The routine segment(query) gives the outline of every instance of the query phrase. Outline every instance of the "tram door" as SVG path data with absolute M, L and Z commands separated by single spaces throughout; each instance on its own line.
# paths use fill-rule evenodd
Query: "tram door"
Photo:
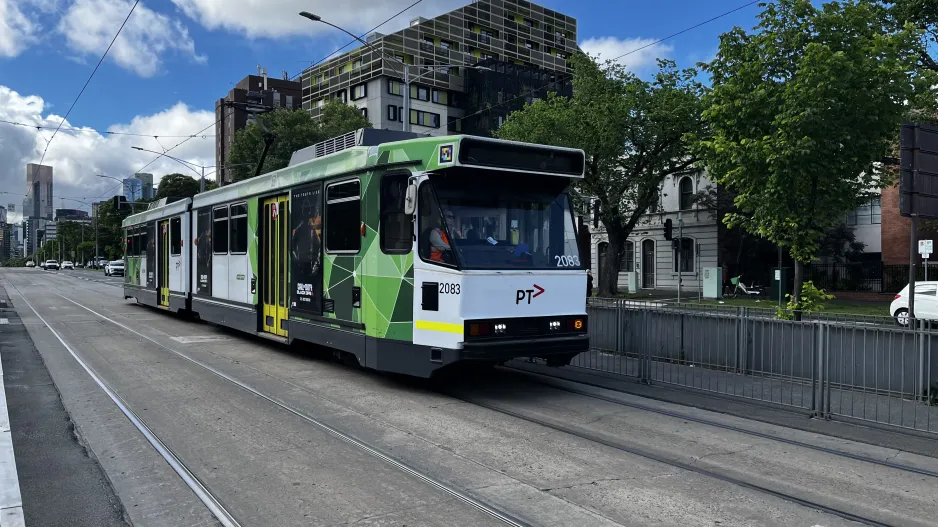
M 169 307 L 169 253 L 170 249 L 168 221 L 163 221 L 159 223 L 158 231 L 157 258 L 157 283 L 159 294 L 159 305 Z
M 262 264 L 261 273 L 261 296 L 263 308 L 263 331 L 280 336 L 287 337 L 286 322 L 288 318 L 289 292 L 288 284 L 289 232 L 289 220 L 288 195 L 282 195 L 264 200 L 261 220 L 261 252 L 259 258 Z

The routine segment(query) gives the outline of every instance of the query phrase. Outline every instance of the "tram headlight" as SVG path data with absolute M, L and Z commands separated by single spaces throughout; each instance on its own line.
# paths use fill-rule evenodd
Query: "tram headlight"
M 499 335 L 503 335 L 506 333 L 507 329 L 507 325 L 504 323 L 495 323 L 494 328 L 495 334 Z
M 552 331 L 559 331 L 561 328 L 561 322 L 556 320 L 549 322 L 549 329 Z

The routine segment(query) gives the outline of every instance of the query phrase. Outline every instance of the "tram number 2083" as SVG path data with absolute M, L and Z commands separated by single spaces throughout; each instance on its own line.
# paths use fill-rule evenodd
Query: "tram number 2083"
M 460 295 L 460 284 L 456 283 L 439 283 L 439 294 L 449 294 Z

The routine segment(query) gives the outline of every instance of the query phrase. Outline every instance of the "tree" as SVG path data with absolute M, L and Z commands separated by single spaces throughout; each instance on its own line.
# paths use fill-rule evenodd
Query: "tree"
M 814 7 L 809 0 L 780 0 L 763 6 L 759 24 L 751 35 L 738 27 L 721 36 L 718 56 L 705 68 L 712 74 L 712 91 L 704 98 L 708 106 L 703 114 L 712 137 L 699 140 L 695 148 L 718 183 L 736 192 L 735 205 L 740 212 L 727 214 L 724 219 L 730 227 L 741 227 L 788 249 L 795 262 L 793 302 L 798 305 L 806 262 L 816 256 L 822 235 L 859 204 L 870 190 L 890 183 L 873 165 L 883 158 L 897 134 L 907 100 L 913 92 L 907 65 L 913 63 L 914 36 L 906 31 L 884 32 L 885 11 L 878 3 L 856 0 Z
M 355 107 L 345 104 L 336 98 L 324 104 L 319 119 L 314 119 L 306 110 L 279 109 L 259 117 L 265 126 L 276 138 L 269 150 L 260 173 L 267 173 L 286 167 L 295 151 L 325 140 L 362 128 L 371 128 L 371 123 Z M 233 181 L 238 181 L 252 177 L 264 149 L 264 132 L 255 120 L 235 133 L 228 161 Z
M 695 162 L 684 135 L 701 132 L 701 97 L 704 88 L 695 80 L 697 73 L 694 69 L 678 70 L 672 61 L 658 60 L 659 70 L 650 81 L 642 80 L 617 63 L 607 62 L 601 66 L 588 56 L 576 53 L 570 60 L 574 71 L 573 96 L 568 98 L 550 94 L 546 100 L 539 100 L 512 114 L 496 134 L 499 138 L 584 149 L 586 156 L 586 175 L 576 191 L 599 200 L 601 218 L 608 236 L 607 258 L 599 279 L 600 294 L 613 295 L 617 293 L 617 278 L 626 240 L 641 216 L 658 203 L 662 181 L 667 176 L 685 170 Z
M 173 173 L 162 177 L 159 181 L 159 184 L 155 198 L 158 200 L 164 198 L 190 198 L 199 193 L 201 184 L 200 180 L 180 173 Z M 206 179 L 206 191 L 217 188 L 216 182 Z
M 938 0 L 887 0 L 886 4 L 890 4 L 890 12 L 898 24 L 909 24 L 918 31 L 919 38 L 917 50 L 919 67 L 938 73 L 938 54 L 933 53 L 938 45 Z

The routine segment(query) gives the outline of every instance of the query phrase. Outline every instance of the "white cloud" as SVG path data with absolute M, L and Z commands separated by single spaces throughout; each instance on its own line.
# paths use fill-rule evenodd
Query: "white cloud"
M 594 57 L 598 56 L 600 63 L 607 60 L 614 59 L 632 72 L 636 72 L 649 67 L 653 67 L 657 58 L 666 58 L 674 50 L 670 45 L 653 43 L 659 39 L 645 38 L 633 38 L 619 39 L 615 37 L 599 37 L 585 40 L 580 43 L 580 49 Z
M 202 62 L 204 58 L 195 52 L 195 45 L 186 28 L 181 21 L 150 10 L 141 3 L 136 8 L 108 55 L 113 61 L 143 77 L 149 77 L 158 73 L 163 55 L 170 52 L 176 52 Z M 132 6 L 132 0 L 76 0 L 69 8 L 60 21 L 57 29 L 65 37 L 70 48 L 82 55 L 93 55 L 96 59 L 104 52 Z
M 27 2 L 22 2 L 15 0 L 0 0 L 0 57 L 11 58 L 17 56 L 36 40 L 39 27 L 33 18 L 25 13 Z
M 134 117 L 130 123 L 112 125 L 107 131 L 142 134 L 148 137 L 101 134 L 85 128 L 81 131 L 60 131 L 54 138 L 43 163 L 54 167 L 54 207 L 74 207 L 90 210 L 89 206 L 62 198 L 74 198 L 85 201 L 100 200 L 118 194 L 115 181 L 95 176 L 102 174 L 120 179 L 131 175 L 158 156 L 130 149 L 134 146 L 160 151 L 160 143 L 168 149 L 185 138 L 162 137 L 157 140 L 151 136 L 190 135 L 215 122 L 214 111 L 194 110 L 179 102 L 168 109 L 152 115 Z M 44 130 L 40 133 L 36 129 L 0 123 L 0 174 L 0 205 L 15 204 L 17 212 L 10 221 L 18 221 L 26 188 L 25 177 L 26 163 L 37 163 L 53 130 Z M 42 97 L 22 95 L 0 84 L 0 119 L 53 128 L 61 121 L 61 116 L 44 114 L 45 104 Z M 207 136 L 192 139 L 169 154 L 200 165 L 214 165 L 214 128 L 204 131 Z M 195 176 L 192 172 L 177 162 L 164 158 L 148 166 L 145 172 L 153 173 L 155 182 L 163 175 L 176 172 Z M 66 122 L 63 127 L 80 127 L 73 123 Z
M 357 34 L 376 26 L 411 3 L 410 0 L 340 3 L 330 0 L 172 0 L 186 15 L 212 30 L 221 29 L 242 33 L 250 37 L 271 37 L 328 35 L 339 31 L 321 23 L 316 23 L 298 16 L 299 11 L 307 11 L 321 16 L 329 22 Z M 402 29 L 413 18 L 419 16 L 430 18 L 447 12 L 466 4 L 466 0 L 425 0 L 378 30 L 385 33 Z

